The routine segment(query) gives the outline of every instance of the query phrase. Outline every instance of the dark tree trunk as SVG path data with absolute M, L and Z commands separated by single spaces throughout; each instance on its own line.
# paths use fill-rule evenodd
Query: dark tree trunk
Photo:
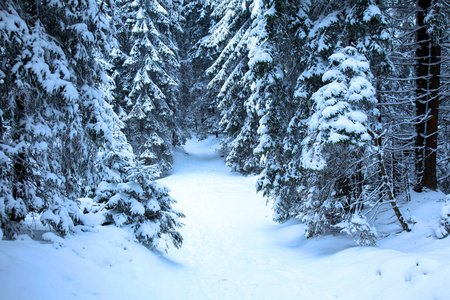
M 415 102 L 418 121 L 416 125 L 416 170 L 417 180 L 415 190 L 421 192 L 424 187 L 433 190 L 437 190 L 436 165 L 437 135 L 438 125 L 438 112 L 439 100 L 441 47 L 438 42 L 432 40 L 425 25 L 425 19 L 427 12 L 431 6 L 431 0 L 418 0 L 419 11 L 417 13 L 417 24 L 419 28 L 417 32 L 417 39 L 418 47 L 416 51 L 417 60 L 416 98 Z
M 14 156 L 13 161 L 13 177 L 12 196 L 16 201 L 26 203 L 26 198 L 25 188 L 27 177 L 27 171 L 25 162 L 26 158 L 25 150 L 23 144 Z M 20 92 L 16 97 L 16 106 L 14 116 L 14 121 L 16 128 L 15 132 L 13 134 L 13 139 L 16 144 L 20 144 L 23 140 L 24 128 L 25 110 L 24 95 Z M 25 218 L 27 214 L 23 211 L 17 211 L 13 210 L 10 217 L 11 221 L 22 222 Z

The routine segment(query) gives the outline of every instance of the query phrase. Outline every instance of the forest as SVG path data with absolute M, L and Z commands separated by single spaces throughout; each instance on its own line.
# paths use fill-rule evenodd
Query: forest
M 310 237 L 346 232 L 362 246 L 377 244 L 377 212 L 387 207 L 395 214 L 397 227 L 403 231 L 411 231 L 412 221 L 404 217 L 402 205 L 410 200 L 411 192 L 441 191 L 450 194 L 450 2 L 446 0 L 201 0 L 0 0 L 0 235 L 7 240 L 29 232 L 27 219 L 36 219 L 60 236 L 72 234 L 78 225 L 89 226 L 88 214 L 102 214 L 102 224 L 126 228 L 148 249 L 165 248 L 161 244 L 168 241 L 178 248 L 184 239 L 179 232 L 184 214 L 173 207 L 176 201 L 157 180 L 172 169 L 174 149 L 183 145 L 189 137 L 203 139 L 211 135 L 219 135 L 226 162 L 233 172 L 258 176 L 255 192 L 260 191 L 273 209 L 275 220 L 281 222 L 295 219 L 305 224 L 305 236 Z M 450 213 L 441 217 L 440 238 L 450 233 Z

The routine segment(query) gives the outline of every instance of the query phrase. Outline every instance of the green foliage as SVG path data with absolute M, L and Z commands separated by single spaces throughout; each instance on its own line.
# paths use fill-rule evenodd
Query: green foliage
M 95 1 L 89 0 L 40 2 L 32 1 L 7 1 L 0 4 L 0 112 L 0 223 L 2 232 L 7 239 L 27 232 L 25 218 L 31 214 L 39 216 L 41 222 L 62 235 L 72 232 L 75 226 L 85 221 L 78 199 L 93 192 L 100 203 L 106 203 L 104 209 L 109 219 L 116 219 L 122 214 L 127 216 L 127 225 L 133 228 L 138 241 L 153 249 L 158 240 L 167 234 L 178 248 L 183 240 L 175 229 L 182 225 L 177 220 L 183 214 L 171 210 L 172 198 L 168 196 L 168 191 L 154 182 L 153 168 L 137 164 L 131 148 L 122 132 L 124 126 L 108 102 L 111 98 L 110 90 L 114 84 L 107 74 L 109 54 L 117 45 L 113 35 L 114 29 L 106 12 L 113 12 L 115 8 L 104 2 L 101 6 Z M 120 198 L 126 192 L 128 197 Z M 139 205 L 146 208 L 142 212 Z
M 178 74 L 180 66 L 177 55 L 177 47 L 173 36 L 178 28 L 178 20 L 173 18 L 177 13 L 179 8 L 175 2 L 171 5 L 153 0 L 137 0 L 132 2 L 124 1 L 119 2 L 117 25 L 118 29 L 121 55 L 116 62 L 117 75 L 116 79 L 118 83 L 117 97 L 125 97 L 121 99 L 117 99 L 116 103 L 123 115 L 123 120 L 126 124 L 124 131 L 136 154 L 147 165 L 153 165 L 159 169 L 158 173 L 172 168 L 172 145 L 180 145 L 184 140 L 184 134 L 180 128 L 180 120 L 178 104 L 179 85 Z

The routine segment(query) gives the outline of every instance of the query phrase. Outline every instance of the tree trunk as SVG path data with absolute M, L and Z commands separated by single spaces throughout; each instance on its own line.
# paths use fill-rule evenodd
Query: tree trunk
M 26 157 L 24 145 L 21 145 L 13 158 L 13 175 L 12 196 L 16 202 L 21 202 L 26 203 L 26 197 L 25 188 L 27 177 L 27 171 L 25 161 Z M 25 111 L 24 97 L 23 93 L 18 93 L 16 96 L 16 106 L 14 116 L 14 121 L 16 128 L 15 132 L 13 134 L 14 144 L 20 144 L 23 142 Z M 10 219 L 11 221 L 20 222 L 24 220 L 26 216 L 26 211 L 14 208 L 11 212 Z
M 439 90 L 440 82 L 441 47 L 438 42 L 432 40 L 425 25 L 425 19 L 427 12 L 431 7 L 431 0 L 418 0 L 419 9 L 417 13 L 417 24 L 419 28 L 417 32 L 417 39 L 418 47 L 416 51 L 417 60 L 416 73 L 417 71 L 416 88 L 416 114 L 418 119 L 416 126 L 416 172 L 417 180 L 415 190 L 421 192 L 424 187 L 433 190 L 437 190 L 436 165 L 437 137 L 438 123 Z
M 408 225 L 403 216 L 398 206 L 394 191 L 394 186 L 393 182 L 389 178 L 389 176 L 385 166 L 383 157 L 382 152 L 380 149 L 381 145 L 378 143 L 379 139 L 379 135 L 377 135 L 369 130 L 369 134 L 372 136 L 376 149 L 376 153 L 378 165 L 380 169 L 381 175 L 381 184 L 384 185 L 386 194 L 394 212 L 403 230 L 410 232 L 411 230 Z

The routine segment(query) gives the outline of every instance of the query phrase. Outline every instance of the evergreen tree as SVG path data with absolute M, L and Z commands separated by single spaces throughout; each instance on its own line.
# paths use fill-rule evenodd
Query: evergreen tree
M 330 57 L 331 67 L 323 76 L 323 80 L 327 84 L 318 90 L 312 97 L 316 103 L 315 110 L 308 124 L 309 130 L 308 136 L 303 142 L 304 146 L 302 160 L 303 167 L 312 173 L 309 180 L 309 188 L 305 195 L 308 200 L 301 204 L 300 209 L 302 218 L 308 225 L 308 234 L 313 235 L 326 231 L 326 227 L 341 226 L 351 234 L 358 235 L 360 243 L 373 243 L 374 234 L 371 227 L 366 221 L 363 210 L 368 203 L 372 206 L 377 205 L 380 200 L 372 191 L 381 191 L 376 182 L 371 182 L 371 177 L 378 172 L 371 168 L 373 157 L 379 160 L 375 167 L 380 166 L 383 177 L 380 186 L 384 188 L 390 188 L 391 184 L 387 182 L 380 149 L 378 149 L 376 132 L 380 131 L 379 125 L 377 121 L 379 113 L 375 106 L 377 102 L 375 95 L 375 90 L 371 83 L 372 78 L 367 60 L 352 47 L 347 47 Z M 405 230 L 409 230 L 402 217 L 398 218 Z M 391 192 L 388 196 L 391 202 L 395 201 Z M 370 184 L 376 184 L 367 190 Z M 343 160 L 346 167 L 342 168 Z M 395 203 L 394 209 L 398 210 Z
M 6 237 L 10 238 L 24 232 L 23 222 L 29 213 L 40 213 L 42 222 L 49 225 L 62 234 L 67 234 L 73 227 L 73 220 L 79 217 L 74 195 L 79 195 L 80 173 L 72 159 L 72 155 L 83 154 L 83 147 L 79 143 L 83 138 L 79 107 L 77 101 L 79 91 L 73 80 L 73 67 L 63 49 L 48 29 L 49 25 L 36 18 L 36 14 L 43 8 L 33 1 L 25 1 L 20 4 L 9 2 L 2 5 L 1 10 L 0 31 L 3 61 L 1 73 L 2 149 L 2 170 L 1 221 Z M 46 13 L 52 13 L 57 5 L 48 5 Z
M 417 192 L 425 188 L 436 189 L 438 184 L 442 189 L 446 186 L 444 182 L 437 179 L 447 177 L 440 172 L 446 170 L 447 159 L 447 152 L 444 146 L 441 151 L 440 146 L 445 144 L 446 136 L 441 134 L 446 126 L 445 117 L 440 117 L 438 113 L 446 111 L 438 108 L 446 94 L 446 85 L 442 80 L 446 79 L 445 55 L 438 54 L 446 49 L 448 21 L 445 17 L 448 12 L 448 1 L 412 2 L 384 1 L 386 14 L 391 18 L 390 24 L 395 41 L 391 57 L 395 65 L 395 74 L 380 87 L 386 92 L 381 93 L 381 101 L 384 109 L 381 113 L 386 116 L 383 121 L 390 124 L 386 128 L 390 137 L 389 146 L 390 151 L 389 168 L 395 171 L 402 180 L 396 180 L 395 187 L 397 194 L 401 189 L 407 193 L 411 184 Z M 439 122 L 440 130 L 436 127 Z
M 126 57 L 123 67 L 119 66 L 120 74 L 120 85 L 123 90 L 118 96 L 126 95 L 124 100 L 118 102 L 126 102 L 126 107 L 121 108 L 128 114 L 124 119 L 126 125 L 125 132 L 138 157 L 144 160 L 146 165 L 155 165 L 158 172 L 170 169 L 172 162 L 172 145 L 179 145 L 183 140 L 183 134 L 179 127 L 179 117 L 177 112 L 178 96 L 178 70 L 179 66 L 173 30 L 179 29 L 173 26 L 171 16 L 179 7 L 169 6 L 167 2 L 161 4 L 154 0 L 137 0 L 132 2 L 124 1 L 121 5 L 119 13 L 121 20 L 119 30 L 121 37 L 121 48 Z
M 113 224 L 118 227 L 124 227 L 132 231 L 139 242 L 151 249 L 158 250 L 167 250 L 168 242 L 173 243 L 178 249 L 182 243 L 182 236 L 175 230 L 183 225 L 179 221 L 184 215 L 170 206 L 177 201 L 168 195 L 168 189 L 155 183 L 155 171 L 152 166 L 146 166 L 136 161 L 130 145 L 120 130 L 121 122 L 116 120 L 114 133 L 115 139 L 113 144 L 106 143 L 99 155 L 99 171 L 110 176 L 103 176 L 95 192 L 93 200 L 101 205 L 107 224 Z M 162 240 L 166 244 L 159 244 Z
M 216 105 L 208 98 L 207 87 L 209 81 L 206 72 L 207 68 L 213 63 L 213 58 L 209 50 L 201 46 L 201 39 L 208 35 L 211 23 L 211 7 L 209 1 L 198 0 L 185 2 L 182 11 L 183 32 L 179 37 L 178 42 L 180 49 L 181 66 L 180 71 L 180 103 L 185 111 L 184 118 L 187 123 L 186 125 L 200 138 L 205 138 L 207 134 L 217 133 L 219 118 Z
M 259 146 L 254 150 L 261 158 L 261 163 L 264 169 L 257 183 L 257 189 L 263 192 L 265 196 L 273 201 L 275 220 L 283 221 L 291 217 L 288 208 L 297 195 L 296 191 L 298 186 L 293 180 L 293 174 L 288 174 L 288 164 L 293 163 L 292 157 L 288 151 L 286 139 L 289 122 L 292 117 L 297 105 L 292 97 L 294 90 L 297 76 L 299 71 L 298 62 L 302 56 L 304 30 L 308 23 L 308 19 L 303 10 L 302 0 L 291 3 L 283 1 L 263 1 L 257 28 L 260 32 L 255 53 L 261 52 L 270 59 L 261 60 L 251 68 L 254 80 L 252 97 L 256 99 L 259 114 L 262 116 L 260 122 L 258 131 L 260 136 Z
M 256 6 L 254 2 L 237 0 L 225 0 L 212 4 L 212 18 L 215 22 L 210 30 L 210 34 L 200 41 L 202 46 L 207 49 L 212 56 L 216 57 L 213 63 L 206 71 L 211 78 L 207 88 L 211 105 L 216 105 L 220 113 L 220 131 L 224 133 L 222 144 L 223 149 L 227 152 L 227 163 L 233 170 L 245 173 L 255 173 L 260 171 L 259 163 L 253 151 L 257 144 L 257 136 L 256 129 L 258 123 L 252 100 L 248 100 L 251 92 L 251 82 L 246 74 L 249 69 L 249 63 L 250 39 L 252 27 L 252 11 Z
M 0 214 L 1 228 L 7 238 L 12 238 L 25 231 L 24 220 L 31 213 L 39 214 L 41 221 L 62 235 L 69 233 L 83 218 L 76 199 L 93 191 L 97 201 L 106 203 L 105 212 L 109 219 L 123 215 L 129 217 L 125 224 L 133 228 L 137 239 L 147 246 L 156 247 L 158 238 L 167 234 L 178 248 L 182 239 L 174 229 L 181 225 L 177 218 L 183 214 L 170 209 L 174 200 L 168 196 L 168 191 L 155 183 L 148 169 L 139 166 L 121 130 L 123 125 L 108 102 L 107 91 L 112 84 L 105 71 L 106 57 L 114 44 L 113 29 L 105 12 L 109 7 L 99 6 L 96 1 L 85 1 L 45 2 L 25 1 L 18 3 L 9 1 L 0 5 L 0 24 L 1 58 L 4 63 L 0 66 L 1 120 L 1 161 Z
M 417 183 L 415 187 L 415 191 L 421 191 L 424 187 L 433 190 L 437 189 L 436 165 L 438 138 L 438 115 L 440 99 L 441 55 L 442 50 L 441 43 L 442 32 L 445 28 L 442 23 L 446 21 L 447 17 L 441 14 L 444 10 L 442 1 L 419 0 L 417 13 L 416 15 L 418 28 L 416 33 L 417 43 L 416 56 L 417 60 L 416 71 L 416 98 L 415 102 L 417 118 L 416 125 L 416 167 Z
M 441 38 L 440 43 L 442 48 L 441 63 L 441 78 L 440 95 L 439 113 L 437 163 L 437 174 L 439 189 L 445 193 L 450 193 L 450 103 L 448 95 L 449 94 L 450 72 L 449 74 L 450 66 L 450 32 L 448 29 L 450 24 L 446 18 L 440 18 L 441 21 L 444 21 L 442 25 Z M 441 11 L 441 16 L 450 14 L 450 7 L 447 0 L 446 4 Z
M 280 221 L 293 217 L 298 217 L 309 225 L 307 235 L 311 236 L 333 230 L 338 223 L 353 224 L 349 232 L 357 237 L 361 243 L 372 243 L 373 238 L 371 225 L 361 223 L 364 218 L 361 212 L 364 205 L 357 204 L 365 192 L 362 188 L 368 175 L 383 173 L 377 168 L 369 170 L 363 168 L 362 160 L 372 161 L 371 166 L 378 161 L 374 138 L 366 133 L 365 147 L 361 148 L 361 141 L 351 140 L 323 140 L 326 135 L 322 130 L 327 131 L 331 128 L 313 121 L 325 122 L 325 119 L 316 119 L 321 110 L 335 110 L 329 115 L 338 118 L 350 104 L 337 109 L 341 100 L 335 100 L 349 92 L 344 92 L 355 88 L 350 84 L 352 76 L 356 78 L 366 78 L 366 91 L 372 91 L 369 101 L 373 108 L 378 102 L 375 90 L 377 82 L 373 75 L 381 76 L 391 71 L 391 64 L 387 58 L 386 45 L 390 36 L 380 10 L 373 1 L 349 1 L 344 4 L 340 2 L 330 2 L 327 6 L 300 3 L 300 13 L 286 13 L 303 19 L 297 28 L 295 39 L 304 47 L 298 51 L 297 66 L 303 66 L 292 99 L 288 102 L 296 105 L 296 110 L 292 116 L 283 139 L 278 139 L 267 153 L 269 158 L 259 182 L 259 188 L 274 201 L 275 218 Z M 338 76 L 337 65 L 350 60 L 345 59 L 338 63 L 335 59 L 340 55 L 351 55 L 345 51 L 356 53 L 360 61 L 367 61 L 363 75 L 349 74 L 342 68 Z M 377 134 L 376 126 L 379 122 L 377 115 L 366 105 L 359 107 L 370 120 L 373 133 Z M 324 96 L 331 97 L 324 107 L 317 103 L 320 93 Z M 380 174 L 379 181 L 372 183 L 374 188 L 380 186 L 384 189 L 388 189 L 388 184 L 383 182 Z M 337 78 L 345 73 L 345 84 Z M 340 129 L 334 128 L 336 134 L 341 134 Z M 403 218 L 398 218 L 405 229 Z M 345 170 L 341 165 L 353 167 Z M 280 114 L 278 107 L 275 114 Z M 334 108 L 326 108 L 329 104 Z M 283 105 L 289 109 L 290 105 Z M 349 147 L 355 151 L 344 148 Z

